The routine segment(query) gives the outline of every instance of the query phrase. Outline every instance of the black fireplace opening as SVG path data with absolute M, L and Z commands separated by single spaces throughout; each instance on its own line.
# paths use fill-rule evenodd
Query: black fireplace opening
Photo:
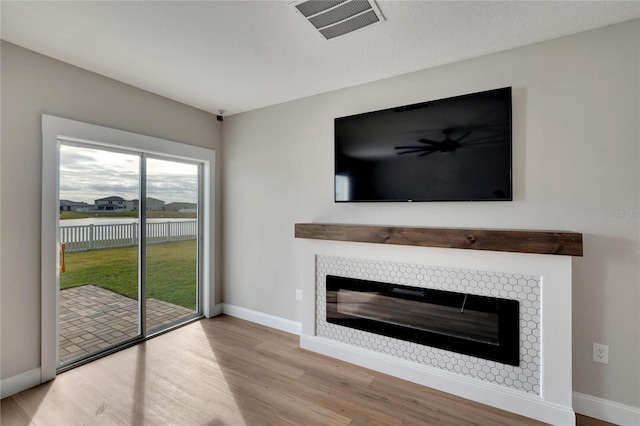
M 373 281 L 326 275 L 326 318 L 327 322 L 386 336 L 517 366 L 519 362 L 519 301 L 485 296 L 385 283 Z

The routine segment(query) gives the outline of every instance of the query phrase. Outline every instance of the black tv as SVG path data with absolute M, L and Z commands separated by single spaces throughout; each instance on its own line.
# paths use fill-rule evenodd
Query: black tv
M 512 201 L 512 114 L 511 87 L 498 89 L 344 117 L 335 118 L 335 202 L 408 202 L 433 201 Z

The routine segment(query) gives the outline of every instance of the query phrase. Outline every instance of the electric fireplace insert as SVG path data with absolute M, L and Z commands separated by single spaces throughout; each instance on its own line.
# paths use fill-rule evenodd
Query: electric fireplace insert
M 519 365 L 519 302 L 514 300 L 386 283 L 327 275 L 326 280 L 326 318 L 327 322 L 434 347 L 513 365 Z

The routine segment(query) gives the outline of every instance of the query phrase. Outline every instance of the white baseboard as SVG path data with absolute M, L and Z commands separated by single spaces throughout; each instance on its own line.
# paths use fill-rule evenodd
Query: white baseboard
M 245 308 L 225 303 L 222 303 L 222 313 L 269 327 L 286 332 L 298 335 L 301 335 L 301 323 L 285 319 L 271 315 Z
M 558 425 L 575 425 L 575 414 L 571 407 L 565 407 L 545 401 L 539 397 L 477 380 L 434 368 L 413 363 L 408 361 L 315 336 L 302 335 L 300 340 L 302 348 L 341 360 L 448 393 L 548 423 Z
M 576 392 L 573 392 L 573 404 L 575 412 L 584 415 L 619 425 L 630 426 L 636 426 L 640 425 L 640 408 L 630 406 L 616 402 Z
M 37 368 L 8 378 L 0 380 L 0 399 L 7 397 L 40 384 L 41 382 L 41 368 Z

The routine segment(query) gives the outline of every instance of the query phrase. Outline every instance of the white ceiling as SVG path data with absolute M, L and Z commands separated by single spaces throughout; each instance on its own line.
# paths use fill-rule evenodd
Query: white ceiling
M 86 69 L 210 112 L 226 111 L 225 116 L 291 100 L 521 46 L 640 17 L 640 2 L 598 1 L 400 1 L 378 0 L 377 4 L 386 21 L 328 41 L 323 38 L 285 1 L 5 1 L 1 2 L 1 33 L 2 39 Z

